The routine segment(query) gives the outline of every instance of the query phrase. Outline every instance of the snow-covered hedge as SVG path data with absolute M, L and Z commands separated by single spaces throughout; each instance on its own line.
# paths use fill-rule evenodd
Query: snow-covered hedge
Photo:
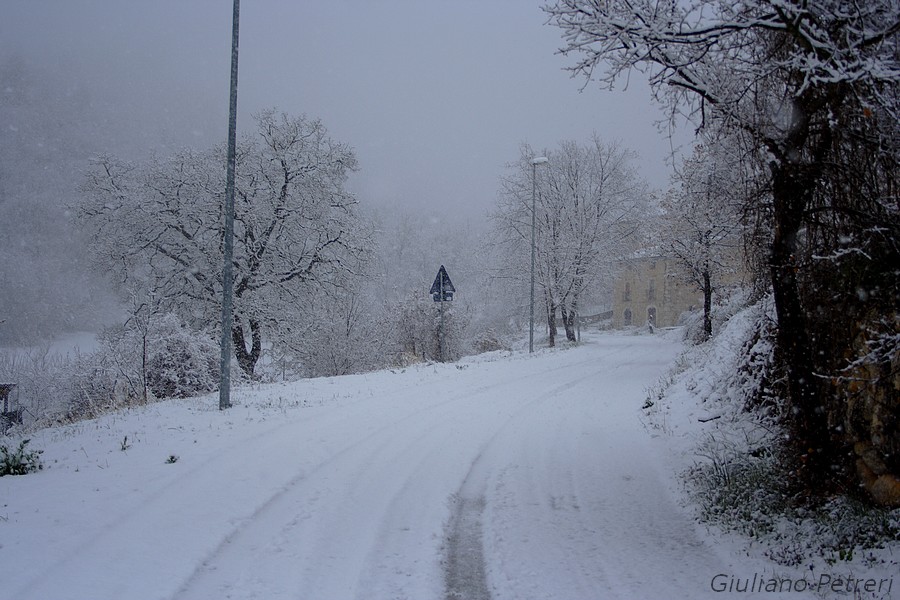
M 785 448 L 789 436 L 783 425 L 782 383 L 773 361 L 775 324 L 771 298 L 766 298 L 736 313 L 709 342 L 688 348 L 673 371 L 650 394 L 644 407 L 650 425 L 685 443 L 682 450 L 692 465 L 683 475 L 684 486 L 701 522 L 720 530 L 744 536 L 749 553 L 753 549 L 783 566 L 837 563 L 862 572 L 868 569 L 896 569 L 900 562 L 900 510 L 877 509 L 855 498 L 853 482 L 848 482 L 848 494 L 820 503 L 811 502 L 795 476 L 797 466 Z
M 16 406 L 22 408 L 23 421 L 21 427 L 26 429 L 56 422 L 92 418 L 111 410 L 164 398 L 194 396 L 214 390 L 218 384 L 219 345 L 202 333 L 186 327 L 172 314 L 163 314 L 138 327 L 133 322 L 105 329 L 98 337 L 98 347 L 94 352 L 65 355 L 50 352 L 49 347 L 35 350 L 0 354 L 0 380 L 17 383 L 13 398 Z

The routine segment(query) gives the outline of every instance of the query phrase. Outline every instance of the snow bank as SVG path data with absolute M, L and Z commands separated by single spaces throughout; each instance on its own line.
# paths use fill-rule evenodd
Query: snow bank
M 671 442 L 673 470 L 681 472 L 684 500 L 716 539 L 730 541 L 738 552 L 767 563 L 763 571 L 777 578 L 805 578 L 810 588 L 824 598 L 834 594 L 862 598 L 887 598 L 900 594 L 900 541 L 900 511 L 889 512 L 860 505 L 851 499 L 837 498 L 817 511 L 796 508 L 792 501 L 791 474 L 779 465 L 778 456 L 782 432 L 778 422 L 778 404 L 748 408 L 748 399 L 761 389 L 768 396 L 767 378 L 771 373 L 772 342 L 768 333 L 759 334 L 760 323 L 775 323 L 770 299 L 736 313 L 717 336 L 707 343 L 687 349 L 676 361 L 671 371 L 651 390 L 644 410 L 648 427 L 665 435 Z

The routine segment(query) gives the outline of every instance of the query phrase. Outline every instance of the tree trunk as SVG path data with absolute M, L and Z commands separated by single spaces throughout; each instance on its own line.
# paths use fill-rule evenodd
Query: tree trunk
M 547 307 L 548 323 L 549 347 L 555 347 L 556 337 L 557 332 L 556 317 L 557 306 L 548 298 Z
M 572 310 L 567 310 L 565 303 L 563 301 L 560 306 L 562 318 L 567 340 L 571 342 L 575 342 L 577 338 L 575 332 L 575 320 L 576 312 L 573 305 Z
M 246 338 L 242 323 L 238 317 L 234 317 L 234 325 L 232 329 L 232 340 L 234 352 L 240 367 L 245 374 L 252 379 L 254 376 L 255 367 L 261 355 L 261 329 L 259 323 L 253 319 L 248 319 L 251 337 L 251 347 L 249 351 L 246 346 Z
M 836 87 L 830 99 L 810 93 L 797 99 L 789 131 L 774 154 L 779 159 L 771 164 L 772 182 L 773 235 L 770 260 L 774 300 L 778 321 L 777 344 L 782 363 L 786 369 L 793 445 L 800 464 L 799 475 L 809 490 L 823 495 L 843 487 L 834 470 L 842 465 L 840 434 L 832 435 L 828 422 L 828 399 L 821 381 L 816 376 L 816 360 L 813 354 L 812 339 L 816 324 L 811 323 L 807 314 L 813 307 L 806 307 L 801 286 L 802 269 L 810 270 L 798 258 L 804 250 L 801 246 L 803 232 L 809 217 L 806 213 L 812 202 L 814 192 L 821 183 L 821 177 L 831 140 L 827 127 L 820 127 L 815 138 L 811 139 L 811 115 L 822 112 L 827 102 L 836 107 L 840 104 L 842 91 Z
M 798 277 L 799 266 L 797 259 L 801 231 L 811 183 L 800 174 L 801 166 L 784 162 L 773 168 L 773 188 L 774 232 L 771 249 L 770 262 L 774 298 L 778 321 L 777 339 L 779 352 L 788 374 L 788 392 L 791 406 L 790 417 L 793 430 L 792 444 L 795 448 L 801 464 L 801 476 L 811 489 L 823 492 L 830 488 L 829 475 L 832 464 L 832 443 L 827 422 L 827 413 L 824 401 L 817 393 L 808 325 L 803 305 Z
M 148 332 L 149 326 L 142 331 L 142 352 L 141 375 L 142 396 L 142 400 L 146 405 L 148 402 L 148 365 L 147 367 L 148 359 Z
M 708 261 L 702 274 L 703 280 L 704 310 L 704 340 L 709 339 L 712 333 L 711 313 L 712 295 L 711 275 Z

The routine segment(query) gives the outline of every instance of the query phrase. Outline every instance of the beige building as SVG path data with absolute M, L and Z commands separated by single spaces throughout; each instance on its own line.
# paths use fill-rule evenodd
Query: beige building
M 667 327 L 676 325 L 680 315 L 687 311 L 703 308 L 703 292 L 696 286 L 686 282 L 685 278 L 678 273 L 676 260 L 660 256 L 651 256 L 632 259 L 624 262 L 616 282 L 613 301 L 613 327 L 643 326 L 648 323 L 658 327 Z

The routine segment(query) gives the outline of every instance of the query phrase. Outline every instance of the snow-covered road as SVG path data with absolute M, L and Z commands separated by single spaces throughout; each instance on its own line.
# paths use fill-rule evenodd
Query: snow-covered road
M 639 409 L 650 387 L 679 351 L 679 344 L 656 336 L 598 335 L 575 349 L 472 360 L 458 365 L 423 365 L 406 370 L 277 385 L 236 395 L 240 405 L 220 414 L 209 398 L 159 404 L 36 435 L 31 443 L 44 449 L 48 469 L 33 476 L 0 478 L 0 561 L 4 571 L 0 597 L 20 600 L 221 599 L 503 599 L 692 598 L 713 597 L 709 582 L 715 574 L 731 572 L 726 555 L 708 546 L 671 493 L 672 475 L 664 444 L 641 425 Z

